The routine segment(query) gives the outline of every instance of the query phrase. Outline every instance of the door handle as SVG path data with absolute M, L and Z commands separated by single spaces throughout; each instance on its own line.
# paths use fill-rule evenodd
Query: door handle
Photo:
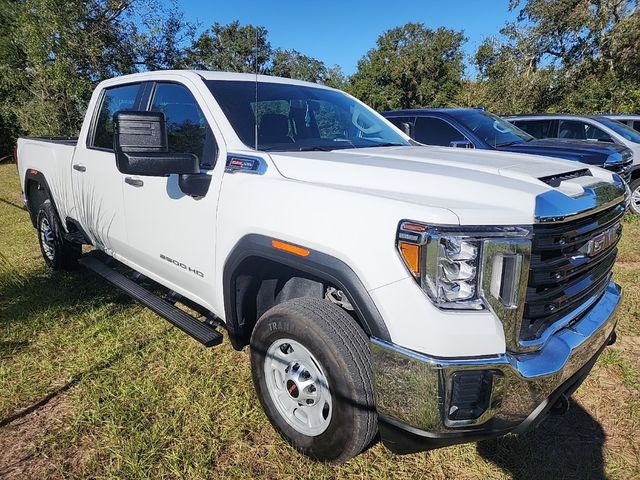
M 80 172 L 84 172 L 86 171 L 86 167 L 84 165 L 78 164 L 73 164 L 73 169 Z
M 125 183 L 136 187 L 140 187 L 144 185 L 144 182 L 141 180 L 136 178 L 130 177 L 125 177 Z

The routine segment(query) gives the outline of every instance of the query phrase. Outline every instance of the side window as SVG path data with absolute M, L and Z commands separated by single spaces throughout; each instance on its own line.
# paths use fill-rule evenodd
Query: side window
M 586 136 L 588 140 L 592 140 L 597 141 L 614 143 L 614 142 L 610 135 L 605 132 L 599 128 L 595 126 L 590 124 L 586 124 Z
M 111 149 L 113 148 L 113 138 L 114 134 L 113 117 L 115 113 L 121 110 L 129 110 L 134 108 L 137 97 L 141 87 L 141 84 L 131 84 L 105 89 L 97 119 L 92 146 L 97 147 Z
M 182 85 L 170 83 L 158 83 L 154 92 L 150 110 L 162 112 L 165 114 L 167 129 L 169 151 L 175 153 L 193 153 L 199 157 L 201 166 L 205 168 L 211 168 L 215 163 L 217 152 L 217 145 L 204 115 L 190 91 Z
M 559 138 L 563 138 L 585 140 L 587 139 L 587 126 L 584 122 L 573 120 L 561 120 L 559 126 Z
M 412 138 L 415 134 L 413 127 L 415 122 L 415 117 L 408 117 L 386 117 L 390 122 L 399 129 L 404 132 L 404 124 L 410 124 L 411 128 Z
M 553 121 L 551 120 L 532 120 L 528 121 L 514 121 L 510 123 L 512 123 L 532 136 L 536 138 L 548 138 L 552 136 L 552 130 L 551 126 Z
M 635 129 L 636 131 L 640 132 L 640 121 L 638 120 L 637 120 L 633 122 L 632 123 L 631 127 Z
M 451 142 L 456 141 L 466 141 L 464 135 L 455 128 L 443 120 L 431 117 L 417 117 L 415 125 L 415 140 L 427 145 L 446 146 L 450 146 Z

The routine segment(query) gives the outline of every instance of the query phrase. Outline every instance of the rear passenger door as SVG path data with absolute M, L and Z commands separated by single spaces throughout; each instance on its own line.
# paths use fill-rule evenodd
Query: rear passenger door
M 69 195 L 73 194 L 73 217 L 90 237 L 95 246 L 111 255 L 119 257 L 127 251 L 127 238 L 122 193 L 123 175 L 117 170 L 113 145 L 113 116 L 117 111 L 138 108 L 144 87 L 144 83 L 133 83 L 108 87 L 99 92 L 95 110 L 84 142 L 79 142 L 75 150 L 71 175 L 73 188 Z
M 224 166 L 213 131 L 205 115 L 206 105 L 200 104 L 186 84 L 174 82 L 156 82 L 150 87 L 145 109 L 165 113 L 167 129 L 169 152 L 195 153 L 200 160 L 201 171 L 213 177 L 208 192 L 204 197 L 196 198 L 185 195 L 178 186 L 178 175 L 171 175 L 167 177 L 125 176 L 123 187 L 128 243 L 128 257 L 136 269 L 197 302 L 207 306 L 206 297 L 214 275 L 214 261 L 216 210 L 220 181 Z
M 447 122 L 441 119 L 433 117 L 417 117 L 414 129 L 414 136 L 415 140 L 426 145 L 443 146 L 453 146 L 454 142 L 465 142 L 469 140 L 456 128 Z

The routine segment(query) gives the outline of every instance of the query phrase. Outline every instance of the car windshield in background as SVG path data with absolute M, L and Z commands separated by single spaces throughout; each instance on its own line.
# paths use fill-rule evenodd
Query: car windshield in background
M 457 118 L 468 128 L 484 141 L 491 146 L 498 147 L 527 142 L 534 138 L 517 127 L 503 119 L 490 113 L 480 110 L 465 110 L 456 114 Z
M 608 127 L 626 139 L 632 142 L 640 144 L 640 133 L 623 123 L 603 117 L 597 117 L 597 120 L 604 125 Z
M 257 82 L 257 102 L 256 97 L 256 83 L 249 81 L 232 81 L 212 80 L 205 82 L 219 104 L 241 141 L 252 148 L 256 146 L 256 118 L 257 122 L 257 149 L 268 151 L 288 151 L 327 150 L 384 146 L 411 145 L 398 132 L 381 118 L 348 96 L 338 91 L 298 85 L 264 82 Z

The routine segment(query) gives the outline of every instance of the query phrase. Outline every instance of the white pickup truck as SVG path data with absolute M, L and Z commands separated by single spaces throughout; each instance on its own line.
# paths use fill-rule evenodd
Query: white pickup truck
M 538 156 L 420 146 L 371 109 L 345 93 L 322 86 L 282 78 L 196 71 L 164 71 L 131 75 L 102 82 L 94 92 L 78 140 L 20 138 L 17 157 L 26 204 L 37 229 L 44 259 L 52 268 L 71 268 L 81 262 L 208 347 L 221 343 L 223 327 L 234 349 L 250 346 L 254 387 L 269 419 L 282 436 L 303 453 L 324 461 L 342 462 L 366 448 L 377 434 L 392 452 L 407 453 L 525 430 L 550 413 L 566 411 L 569 396 L 585 378 L 603 348 L 615 340 L 616 311 L 622 294 L 611 275 L 629 192 L 620 178 L 607 170 Z M 96 247 L 84 255 L 82 244 Z

